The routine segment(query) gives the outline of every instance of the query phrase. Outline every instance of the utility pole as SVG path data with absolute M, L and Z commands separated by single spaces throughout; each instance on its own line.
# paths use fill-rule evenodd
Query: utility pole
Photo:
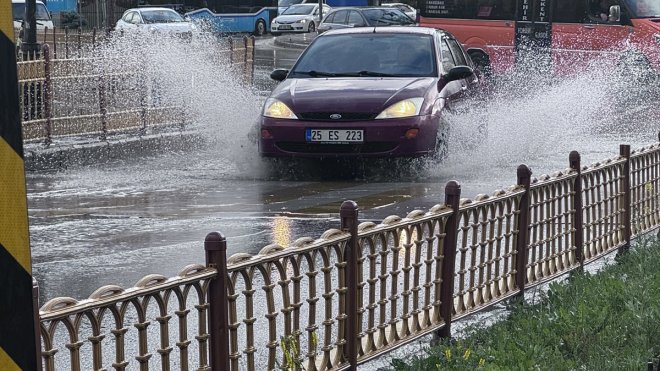
M 23 54 L 23 60 L 37 59 L 36 58 L 40 50 L 40 46 L 37 42 L 37 24 L 35 15 L 36 11 L 36 0 L 26 0 L 25 12 L 23 22 L 23 28 L 21 38 L 21 51 Z

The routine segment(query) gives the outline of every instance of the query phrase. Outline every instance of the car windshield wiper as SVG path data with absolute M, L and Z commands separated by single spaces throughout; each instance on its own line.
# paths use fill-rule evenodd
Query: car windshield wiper
M 390 74 L 377 72 L 364 70 L 357 73 L 360 76 L 380 77 L 391 77 L 395 75 Z
M 312 77 L 335 77 L 338 75 L 334 73 L 333 73 L 310 70 L 311 71 L 296 71 L 293 73 L 298 74 L 308 75 Z

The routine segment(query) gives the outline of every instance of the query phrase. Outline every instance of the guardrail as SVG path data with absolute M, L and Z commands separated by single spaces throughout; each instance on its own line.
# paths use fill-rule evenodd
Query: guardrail
M 78 58 L 53 58 L 49 44 L 42 46 L 41 59 L 18 62 L 19 100 L 22 115 L 24 140 L 28 142 L 39 142 L 49 146 L 54 139 L 69 136 L 92 135 L 103 141 L 113 133 L 135 132 L 140 135 L 153 128 L 176 126 L 183 127 L 189 119 L 185 102 L 166 101 L 159 90 L 159 82 L 157 77 L 147 75 L 137 59 L 110 58 L 101 54 L 94 57 Z M 254 75 L 254 38 L 246 37 L 240 43 L 231 38 L 227 42 L 227 48 L 213 51 L 214 63 L 229 63 L 236 74 L 251 83 Z
M 62 345 L 69 349 L 71 369 L 112 367 L 123 370 L 131 364 L 125 350 L 130 323 L 138 330 L 132 332 L 134 343 L 139 345 L 132 355 L 143 370 L 152 366 L 167 370 L 173 367 L 172 359 L 177 359 L 176 367 L 187 370 L 193 362 L 198 369 L 229 370 L 285 369 L 330 370 L 354 369 L 359 365 L 431 332 L 449 338 L 453 322 L 494 305 L 613 253 L 627 250 L 633 238 L 660 227 L 660 134 L 657 143 L 631 152 L 628 145 L 621 145 L 619 156 L 588 166 L 581 166 L 579 153 L 571 152 L 568 169 L 534 179 L 526 165 L 519 166 L 517 185 L 472 199 L 461 199 L 460 185 L 453 180 L 446 185 L 445 202 L 427 210 L 416 210 L 403 217 L 391 216 L 379 223 L 359 223 L 357 204 L 346 200 L 340 208 L 340 228 L 327 230 L 320 238 L 299 238 L 289 246 L 267 245 L 256 255 L 241 253 L 226 257 L 227 241 L 220 233 L 210 233 L 205 240 L 206 266 L 188 266 L 174 279 L 150 274 L 132 288 L 125 290 L 115 286 L 104 286 L 82 302 L 67 297 L 50 300 L 40 311 L 43 361 L 47 370 L 55 369 L 55 355 Z M 192 309 L 187 304 L 194 287 L 198 349 L 196 358 L 189 354 L 186 317 Z M 174 313 L 179 319 L 178 357 L 171 357 L 168 322 Z M 160 329 L 147 334 L 161 338 L 156 350 L 161 359 L 152 361 L 146 329 L 155 319 Z M 102 344 L 107 331 L 114 335 L 114 356 L 103 364 Z M 81 367 L 80 349 L 85 345 L 92 356 L 84 358 L 93 363 Z M 59 323 L 64 325 L 68 336 L 54 336 Z M 81 335 L 84 321 L 88 321 L 86 341 Z M 150 302 L 157 303 L 157 310 L 147 311 Z

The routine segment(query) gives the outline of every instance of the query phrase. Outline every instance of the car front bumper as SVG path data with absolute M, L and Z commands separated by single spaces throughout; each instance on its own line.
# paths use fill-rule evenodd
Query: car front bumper
M 315 121 L 276 119 L 262 116 L 259 135 L 259 153 L 264 157 L 312 158 L 361 157 L 383 158 L 392 157 L 418 157 L 432 154 L 435 150 L 438 130 L 439 120 L 437 116 L 428 115 L 397 119 L 349 121 Z M 363 130 L 364 141 L 360 143 L 346 142 L 311 142 L 306 140 L 306 129 L 348 129 Z M 412 129 L 418 129 L 417 135 L 413 138 L 407 138 L 406 133 Z

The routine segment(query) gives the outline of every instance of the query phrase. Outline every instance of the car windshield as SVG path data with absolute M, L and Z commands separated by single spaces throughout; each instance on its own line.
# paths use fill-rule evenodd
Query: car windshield
M 303 2 L 303 0 L 280 0 L 278 3 L 278 7 L 288 7 L 295 4 L 299 4 Z
M 372 26 L 402 25 L 412 25 L 416 23 L 403 12 L 395 8 L 388 8 L 386 9 L 366 9 L 362 11 L 364 15 Z
M 25 3 L 12 3 L 13 19 L 17 21 L 22 21 L 24 17 L 25 9 Z M 50 20 L 50 16 L 47 9 L 44 4 L 36 4 L 35 16 L 36 20 L 46 21 Z
M 149 10 L 140 12 L 145 23 L 163 23 L 184 22 L 184 20 L 179 14 L 174 11 L 166 10 Z
M 292 70 L 289 76 L 302 78 L 329 77 L 425 77 L 438 75 L 432 35 L 397 33 L 361 33 L 354 34 L 323 35 L 315 40 L 302 55 Z
M 313 4 L 303 4 L 299 5 L 294 5 L 287 8 L 282 14 L 285 15 L 308 15 L 312 13 L 314 9 L 315 5 Z
M 628 6 L 632 12 L 635 18 L 641 18 L 660 17 L 660 1 L 656 0 L 625 0 Z

